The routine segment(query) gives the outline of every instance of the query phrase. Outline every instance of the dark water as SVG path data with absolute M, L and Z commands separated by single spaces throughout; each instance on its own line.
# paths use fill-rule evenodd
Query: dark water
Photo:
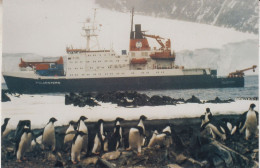
M 193 95 L 203 100 L 207 100 L 216 99 L 214 98 L 218 97 L 221 99 L 226 99 L 231 98 L 233 99 L 241 97 L 258 97 L 258 76 L 246 76 L 245 79 L 245 87 L 241 88 L 223 88 L 203 89 L 191 89 L 171 90 L 166 90 L 146 91 L 142 91 L 142 93 L 144 93 L 148 95 L 148 96 L 157 95 L 161 95 L 169 96 L 175 98 L 182 98 L 186 99 L 191 98 L 192 94 Z
M 246 76 L 245 79 L 245 87 L 241 88 L 224 88 L 204 89 L 190 89 L 170 90 L 159 90 L 139 91 L 139 92 L 147 94 L 149 96 L 157 95 L 164 96 L 169 96 L 173 98 L 182 98 L 187 99 L 191 97 L 193 95 L 203 100 L 207 100 L 216 99 L 214 98 L 218 97 L 221 99 L 226 99 L 231 98 L 233 99 L 243 97 L 258 97 L 258 76 Z M 3 89 L 7 89 L 6 83 L 2 83 L 2 87 Z M 54 94 L 52 95 L 56 95 L 58 94 Z

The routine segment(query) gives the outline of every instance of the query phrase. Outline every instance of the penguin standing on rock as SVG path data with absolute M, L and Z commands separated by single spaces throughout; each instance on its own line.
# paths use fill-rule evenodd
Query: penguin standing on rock
M 73 164 L 76 164 L 78 160 L 79 162 L 80 160 L 80 155 L 84 142 L 84 136 L 86 136 L 86 133 L 85 133 L 81 131 L 77 131 L 77 132 L 74 137 L 72 142 L 71 151 L 71 162 L 72 160 Z
M 4 123 L 1 127 L 1 135 L 3 139 L 11 130 L 12 129 L 9 129 L 7 125 L 8 125 L 8 120 L 9 122 L 10 118 L 5 118 L 4 121 Z
M 216 136 L 217 134 L 222 140 L 226 140 L 227 138 L 227 133 L 229 136 L 229 131 L 226 125 L 221 121 L 214 119 L 212 113 L 211 113 L 209 108 L 207 108 L 206 111 L 205 115 L 203 115 L 200 117 L 202 121 L 201 127 L 200 131 L 209 130 L 210 133 L 215 140 Z
M 82 150 L 87 154 L 88 150 L 88 129 L 85 123 L 83 122 L 88 119 L 87 117 L 83 116 L 81 116 L 78 121 L 77 124 L 78 124 L 77 131 L 80 131 L 84 133 L 83 138 Z
M 255 106 L 256 106 L 255 104 L 251 104 L 249 109 L 248 111 L 243 113 L 240 118 L 239 121 L 239 125 L 241 129 L 238 131 L 241 133 L 243 133 L 245 129 L 245 138 L 247 140 L 252 135 L 258 136 L 258 112 L 254 110 Z M 242 129 L 241 127 L 242 125 Z
M 136 149 L 137 149 L 138 153 L 138 156 L 142 155 L 141 154 L 141 148 L 143 144 L 145 137 L 145 130 L 144 123 L 143 123 L 147 118 L 147 117 L 143 115 L 141 116 L 140 117 L 139 122 L 136 128 L 131 128 L 129 132 L 129 148 L 127 148 L 127 150 Z
M 30 128 L 26 125 L 24 125 L 24 126 L 21 130 L 21 135 L 20 133 L 16 140 L 16 150 L 17 148 L 16 153 L 17 161 L 20 162 L 21 162 L 23 158 L 24 160 L 24 154 L 28 149 L 29 151 L 32 139 L 33 136 Z
M 99 154 L 99 153 L 104 151 L 104 142 L 105 138 L 104 131 L 104 122 L 101 118 L 100 121 L 99 119 L 96 127 L 96 132 L 94 140 L 94 145 L 92 151 L 93 154 Z
M 43 132 L 42 139 L 42 143 L 44 146 L 45 147 L 51 147 L 51 150 L 54 151 L 55 149 L 56 142 L 55 133 L 55 129 L 54 122 L 55 122 L 58 120 L 53 117 L 49 119 L 49 121 L 45 127 Z
M 108 147 L 109 151 L 114 151 L 118 149 L 118 148 L 123 146 L 123 133 L 122 128 L 120 122 L 124 120 L 123 118 L 117 117 L 115 121 L 113 134 L 112 135 L 111 139 L 109 140 Z

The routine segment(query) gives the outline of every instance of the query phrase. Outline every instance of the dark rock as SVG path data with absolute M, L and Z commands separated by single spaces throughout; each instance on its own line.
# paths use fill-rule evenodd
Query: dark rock
M 6 95 L 6 91 L 2 89 L 2 93 L 1 102 L 7 102 L 12 100 Z
M 54 167 L 63 167 L 63 165 L 64 167 L 63 162 L 57 160 L 55 164 L 54 163 Z
M 191 98 L 186 100 L 185 102 L 188 103 L 202 103 L 199 98 L 198 98 L 195 96 L 193 94 Z

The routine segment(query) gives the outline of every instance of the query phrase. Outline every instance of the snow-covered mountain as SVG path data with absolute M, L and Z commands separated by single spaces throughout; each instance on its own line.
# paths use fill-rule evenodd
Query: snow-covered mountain
M 145 15 L 175 19 L 194 22 L 203 23 L 230 28 L 234 28 L 239 31 L 248 32 L 258 33 L 258 0 L 96 0 L 96 3 L 100 4 L 101 7 L 112 9 L 119 11 L 129 11 L 133 6 L 135 9 L 135 11 L 141 13 Z

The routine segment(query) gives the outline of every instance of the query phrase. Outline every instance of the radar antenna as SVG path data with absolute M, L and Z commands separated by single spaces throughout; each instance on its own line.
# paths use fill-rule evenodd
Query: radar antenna
M 86 50 L 89 51 L 93 48 L 97 47 L 98 50 L 100 50 L 100 46 L 99 44 L 97 31 L 99 30 L 98 27 L 99 26 L 101 26 L 101 24 L 99 25 L 97 25 L 96 20 L 96 12 L 97 8 L 94 8 L 94 15 L 92 23 L 91 24 L 91 20 L 90 18 L 86 19 L 86 21 L 82 23 L 84 24 L 82 28 L 82 30 L 86 33 L 82 35 L 82 36 L 86 38 Z M 93 44 L 93 46 L 90 46 L 90 42 L 94 43 Z

